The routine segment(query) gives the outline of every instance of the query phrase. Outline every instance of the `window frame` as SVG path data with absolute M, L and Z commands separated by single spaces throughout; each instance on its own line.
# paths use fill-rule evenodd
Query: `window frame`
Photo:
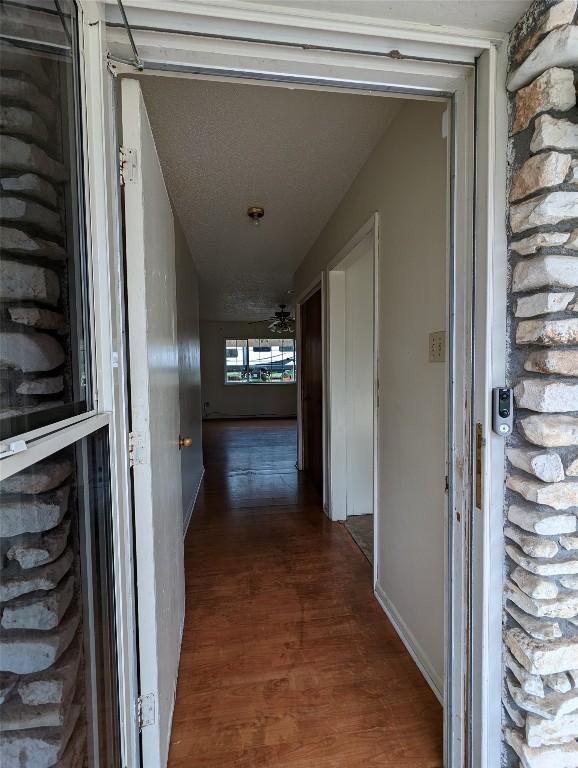
M 223 337 L 223 345 L 220 350 L 224 352 L 223 357 L 223 384 L 225 387 L 252 386 L 289 386 L 297 384 L 297 349 L 296 336 L 278 337 L 278 341 L 292 340 L 294 345 L 293 347 L 294 357 L 294 378 L 290 381 L 263 381 L 259 382 L 250 380 L 246 381 L 240 381 L 236 382 L 227 380 L 227 358 L 226 354 L 227 346 L 227 341 L 231 340 L 231 337 Z M 247 344 L 247 348 L 249 348 L 250 337 L 245 338 L 236 338 L 235 341 L 245 341 Z
M 104 432 L 106 437 L 108 461 L 98 466 L 109 469 L 107 523 L 110 534 L 107 550 L 108 577 L 115 584 L 117 577 L 117 565 L 115 541 L 115 521 L 114 476 L 111 470 L 111 459 L 112 445 L 111 414 L 103 413 L 37 439 L 26 449 L 4 458 L 0 464 L 0 481 L 6 479 L 60 453 L 63 449 L 80 446 L 100 432 Z M 110 602 L 110 621 L 113 625 L 111 635 L 116 640 L 113 650 L 113 674 L 109 684 L 116 690 L 112 700 L 103 702 L 98 696 L 102 683 L 95 683 L 91 676 L 91 686 L 86 689 L 85 708 L 87 732 L 98 737 L 109 734 L 101 734 L 102 714 L 115 720 L 115 730 L 114 741 L 119 750 L 118 757 L 124 754 L 125 725 L 123 720 L 122 685 L 121 676 L 123 672 L 122 658 L 119 654 L 119 615 L 117 601 L 117 589 L 113 588 L 107 595 Z M 94 634 L 94 604 L 85 593 L 85 588 L 91 591 L 91 574 L 86 582 L 83 570 L 81 595 L 82 605 L 82 630 L 90 640 L 92 663 L 97 661 L 97 652 L 92 644 L 95 640 L 98 648 L 98 633 Z M 92 531 L 88 538 L 82 539 L 77 556 L 82 570 L 87 563 L 85 546 L 94 544 L 96 532 Z M 76 463 L 76 478 L 80 477 L 87 481 L 90 476 L 81 471 L 80 464 Z M 101 742 L 100 738 L 94 741 L 94 754 L 99 758 Z M 79 506 L 77 521 L 81 526 L 84 510 L 83 506 Z M 90 712 L 96 702 L 97 718 Z M 102 596 L 96 591 L 93 599 L 97 601 Z M 76 484 L 77 490 L 86 486 Z M 87 750 L 92 742 L 87 739 Z M 89 466 L 83 462 L 84 471 Z M 112 709 L 106 713 L 109 703 Z

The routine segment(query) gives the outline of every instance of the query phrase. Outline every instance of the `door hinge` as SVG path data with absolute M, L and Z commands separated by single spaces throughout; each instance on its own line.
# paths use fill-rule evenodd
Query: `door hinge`
M 129 184 L 133 184 L 137 182 L 138 174 L 137 154 L 136 149 L 129 147 L 121 146 L 119 149 L 120 182 L 122 186 Z
M 150 693 L 145 695 L 141 695 L 137 698 L 136 711 L 138 729 L 141 731 L 146 727 L 155 724 L 155 693 Z
M 141 465 L 146 463 L 145 440 L 144 436 L 141 433 L 129 432 L 128 442 L 129 465 L 132 469 L 135 465 Z

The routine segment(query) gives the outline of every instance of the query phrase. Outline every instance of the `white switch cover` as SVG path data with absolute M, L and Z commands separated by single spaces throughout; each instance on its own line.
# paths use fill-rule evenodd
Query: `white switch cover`
M 428 362 L 446 362 L 446 331 L 437 331 L 429 334 L 429 349 Z

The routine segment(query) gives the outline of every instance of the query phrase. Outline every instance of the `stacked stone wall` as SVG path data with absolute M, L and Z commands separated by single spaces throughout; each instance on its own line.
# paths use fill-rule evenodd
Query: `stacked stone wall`
M 507 558 L 504 610 L 504 765 L 528 768 L 578 768 L 578 119 L 576 84 L 578 69 L 577 1 L 535 2 L 511 35 L 508 87 L 510 94 L 510 177 L 508 211 L 510 273 L 510 330 L 509 379 L 514 389 L 517 416 L 514 434 L 508 443 L 505 537 Z
M 78 518 L 74 511 L 77 507 L 72 456 L 65 451 L 5 480 L 0 485 L 0 765 L 4 768 L 81 768 L 85 763 L 83 643 Z

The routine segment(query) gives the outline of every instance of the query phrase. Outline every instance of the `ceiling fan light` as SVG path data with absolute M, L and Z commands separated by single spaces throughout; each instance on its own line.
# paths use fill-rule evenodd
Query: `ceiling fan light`
M 268 328 L 271 332 L 279 334 L 280 333 L 294 333 L 295 326 L 294 325 L 295 320 L 291 317 L 291 313 L 286 310 L 286 304 L 280 304 L 280 310 L 274 312 L 273 317 L 269 318 Z

